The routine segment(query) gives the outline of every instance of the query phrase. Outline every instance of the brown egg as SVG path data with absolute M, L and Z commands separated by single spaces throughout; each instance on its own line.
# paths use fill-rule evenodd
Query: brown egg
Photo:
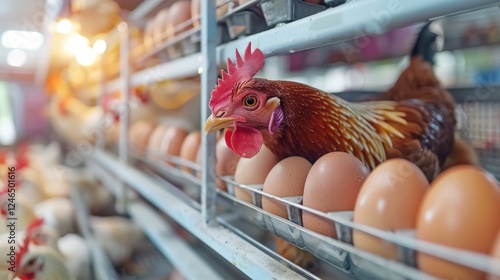
M 183 159 L 194 163 L 196 160 L 198 153 L 199 148 L 201 144 L 201 132 L 199 131 L 194 131 L 190 133 L 189 133 L 185 139 L 184 140 L 181 148 L 180 157 Z M 182 170 L 191 173 L 193 170 L 187 167 L 182 167 Z
M 199 17 L 196 21 L 195 18 L 200 16 L 201 7 L 200 0 L 191 0 L 191 17 L 194 21 L 192 25 L 196 27 L 200 25 L 200 21 Z
M 249 185 L 256 184 L 263 184 L 270 170 L 277 164 L 279 160 L 268 148 L 263 145 L 260 151 L 252 158 L 241 158 L 238 163 L 236 168 L 235 175 L 235 181 L 241 184 Z M 252 204 L 252 196 L 250 192 L 235 186 L 235 196 L 240 199 L 248 202 Z
M 171 38 L 185 31 L 189 30 L 192 26 L 191 24 L 187 25 L 181 29 L 178 28 L 178 25 L 187 21 L 191 19 L 191 5 L 190 1 L 181 0 L 176 2 L 171 5 L 169 9 L 168 18 L 166 22 L 167 38 Z
M 109 144 L 117 143 L 119 138 L 120 129 L 119 124 L 119 122 L 112 122 L 107 128 L 105 134 L 106 143 Z
M 236 5 L 237 2 L 233 1 L 221 0 L 216 0 L 216 7 L 220 7 L 216 9 L 217 18 L 223 17 L 221 16 L 225 15 L 228 11 L 229 7 L 231 5 L 237 6 Z M 193 19 L 198 16 L 200 15 L 201 9 L 201 4 L 200 0 L 191 0 L 191 16 Z M 198 20 L 193 23 L 193 26 L 199 26 L 200 23 L 198 18 Z
M 153 40 L 154 44 L 157 45 L 161 43 L 164 38 L 166 29 L 165 25 L 167 21 L 169 16 L 169 12 L 168 8 L 165 8 L 158 12 L 154 19 Z
M 150 136 L 155 128 L 155 124 L 151 122 L 143 120 L 139 120 L 132 124 L 129 130 L 129 142 L 130 146 L 138 152 L 142 154 L 145 150 L 147 148 Z
M 217 17 L 219 18 L 225 15 L 228 11 L 230 6 L 234 5 L 235 1 L 221 0 L 216 0 L 216 7 L 220 7 L 216 10 Z
M 217 161 L 216 166 L 216 173 L 218 176 L 222 176 L 235 175 L 236 167 L 240 158 L 240 156 L 233 152 L 227 145 L 223 137 L 217 140 L 216 151 L 216 157 Z M 224 191 L 227 191 L 227 187 L 225 182 L 217 178 L 216 182 L 218 188 Z
M 346 211 L 353 210 L 358 192 L 369 173 L 368 168 L 360 161 L 355 157 L 347 153 L 339 152 L 332 152 L 323 156 L 314 163 L 307 177 L 304 190 L 303 205 L 323 212 Z M 335 227 L 333 223 L 304 210 L 302 215 L 304 227 L 324 235 L 336 238 L 336 234 Z
M 495 239 L 495 241 L 492 248 L 491 255 L 491 256 L 499 261 L 500 261 L 500 228 Z M 488 280 L 500 280 L 500 276 L 490 275 L 489 276 Z
M 497 215 L 500 211 L 500 190 L 495 180 L 491 175 L 476 167 L 468 165 L 460 165 L 451 168 L 439 175 L 433 182 L 429 191 L 424 199 L 419 212 L 417 223 L 417 239 L 484 254 L 490 254 L 500 227 L 500 220 Z M 421 253 L 418 253 L 418 265 L 422 271 L 440 278 L 453 279 L 485 279 L 485 273 Z
M 173 126 L 168 128 L 165 133 L 161 143 L 160 148 L 162 154 L 166 154 L 174 156 L 179 156 L 183 142 L 188 133 L 187 131 L 182 128 Z
M 152 49 L 154 45 L 153 35 L 154 33 L 155 23 L 154 19 L 152 19 L 148 21 L 145 28 L 143 41 L 145 49 L 148 50 Z
M 424 196 L 430 185 L 422 172 L 415 164 L 403 159 L 391 159 L 377 166 L 367 178 L 362 187 L 358 196 L 354 210 L 354 222 L 380 229 L 390 231 L 408 229 L 415 229 L 417 217 L 419 207 Z M 353 243 L 357 247 L 386 258 L 394 259 L 398 258 L 397 246 L 391 243 L 385 242 L 379 239 L 358 231 L 353 231 Z
M 302 196 L 304 191 L 304 187 L 307 176 L 312 165 L 309 161 L 301 157 L 293 156 L 295 157 L 289 157 L 279 162 L 271 169 L 264 182 L 263 191 L 270 194 L 280 197 Z M 271 213 L 286 219 L 288 218 L 287 210 L 284 204 L 278 201 L 263 196 L 262 201 L 262 208 Z
M 161 143 L 163 139 L 165 133 L 168 127 L 162 124 L 158 124 L 152 133 L 149 140 L 148 145 L 148 149 L 151 153 L 156 154 L 160 153 L 161 149 Z

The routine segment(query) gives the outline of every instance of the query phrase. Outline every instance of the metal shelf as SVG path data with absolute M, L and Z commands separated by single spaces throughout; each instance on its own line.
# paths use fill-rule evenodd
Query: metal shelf
M 291 53 L 298 51 L 341 42 L 363 36 L 381 34 L 389 30 L 405 26 L 419 22 L 448 15 L 479 9 L 499 4 L 498 0 L 461 1 L 451 0 L 424 0 L 420 1 L 376 0 L 359 0 L 329 9 L 306 18 L 282 25 L 266 31 L 231 42 L 217 48 L 217 62 L 223 64 L 228 57 L 234 58 L 234 49 L 243 50 L 250 41 L 253 47 L 259 47 L 264 53 L 266 57 Z M 348 45 L 349 48 L 360 48 L 355 45 Z
M 298 51 L 341 42 L 361 36 L 381 34 L 389 30 L 405 26 L 426 20 L 483 8 L 490 6 L 498 5 L 498 0 L 459 1 L 453 0 L 392 1 L 381 0 L 362 0 L 348 3 L 287 24 L 283 24 L 263 32 L 238 39 L 217 47 L 216 54 L 216 65 L 223 65 L 228 57 L 234 59 L 235 49 L 244 50 L 248 42 L 252 42 L 253 47 L 259 47 L 267 57 L 292 53 Z M 203 59 L 202 52 L 163 63 L 137 72 L 132 75 L 131 86 L 137 86 L 143 84 L 149 84 L 169 79 L 177 79 L 195 76 L 200 73 Z M 120 89 L 118 80 L 113 80 L 106 85 L 107 92 Z M 344 46 L 350 48 L 358 48 L 355 44 Z
M 111 174 L 117 176 L 151 203 L 173 219 L 243 272 L 250 277 L 254 279 L 305 279 L 305 277 L 289 269 L 283 265 L 224 227 L 218 226 L 206 226 L 199 211 L 187 205 L 180 199 L 164 189 L 165 186 L 158 185 L 154 180 L 135 168 L 120 163 L 118 159 L 105 152 L 98 150 L 94 150 L 87 160 L 88 164 L 96 164 L 105 169 Z M 150 224 L 149 220 L 146 224 Z

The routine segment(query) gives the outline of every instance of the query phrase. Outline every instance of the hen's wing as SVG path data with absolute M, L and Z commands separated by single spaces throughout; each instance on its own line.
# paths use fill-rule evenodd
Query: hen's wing
M 392 147 L 386 146 L 386 152 L 387 158 L 404 158 L 411 161 L 421 168 L 428 179 L 432 180 L 439 172 L 451 150 L 454 144 L 454 119 L 448 116 L 449 112 L 448 108 L 441 103 L 433 102 L 427 102 L 415 99 L 399 101 L 396 110 L 405 113 L 406 124 L 397 123 L 391 124 L 397 129 L 404 134 L 404 138 L 396 137 L 392 138 Z

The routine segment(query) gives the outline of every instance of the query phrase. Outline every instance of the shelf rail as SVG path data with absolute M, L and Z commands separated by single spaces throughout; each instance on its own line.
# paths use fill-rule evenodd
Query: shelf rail
M 189 206 L 179 198 L 167 191 L 153 180 L 142 172 L 133 167 L 121 163 L 114 157 L 103 151 L 98 150 L 94 150 L 87 160 L 88 164 L 95 164 L 105 169 L 111 174 L 118 176 L 132 188 L 156 207 L 162 211 L 227 260 L 247 275 L 253 279 L 305 279 L 305 277 L 289 269 L 229 230 L 221 226 L 207 226 L 200 212 Z

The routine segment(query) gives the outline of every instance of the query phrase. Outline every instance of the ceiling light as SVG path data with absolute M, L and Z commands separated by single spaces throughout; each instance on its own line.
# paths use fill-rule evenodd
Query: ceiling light
M 24 51 L 17 49 L 13 49 L 15 50 L 11 50 L 7 55 L 7 61 L 8 65 L 15 67 L 20 67 L 24 65 L 26 63 L 27 57 L 26 53 Z
M 55 30 L 60 33 L 63 34 L 68 34 L 72 31 L 73 27 L 73 26 L 72 22 L 68 19 L 62 19 L 57 22 Z
M 96 54 L 103 54 L 106 50 L 107 46 L 106 42 L 102 39 L 98 39 L 98 40 L 94 42 L 93 46 L 93 50 L 94 50 Z
M 69 38 L 67 40 L 64 47 L 66 52 L 73 55 L 78 53 L 79 52 L 83 49 L 87 47 L 89 43 L 88 39 L 78 34 L 71 34 Z
M 76 54 L 76 59 L 79 64 L 83 66 L 87 66 L 91 65 L 95 62 L 96 58 L 96 55 L 92 47 L 86 46 L 78 51 Z
M 42 46 L 44 41 L 44 35 L 38 32 L 23 31 L 9 30 L 3 33 L 1 37 L 1 42 L 4 47 L 8 48 L 33 50 L 38 49 Z

